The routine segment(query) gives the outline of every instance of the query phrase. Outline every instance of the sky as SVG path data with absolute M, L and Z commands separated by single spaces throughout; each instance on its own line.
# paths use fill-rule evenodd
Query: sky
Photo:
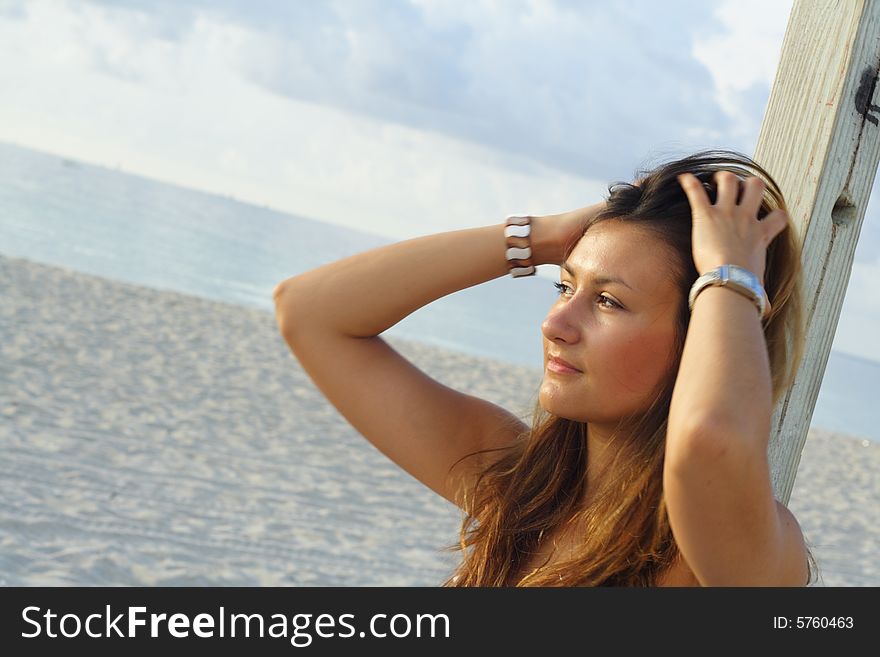
M 778 62 L 792 1 L 736 0 L 605 1 L 565 0 L 325 0 L 320 2 L 261 0 L 0 0 L 0 140 L 396 239 L 503 222 L 507 214 L 554 214 L 599 202 L 611 181 L 632 181 L 637 170 L 704 148 L 729 148 L 753 154 Z M 880 210 L 871 201 L 867 211 L 833 349 L 880 361 L 880 292 Z M 556 277 L 559 268 L 545 266 L 540 274 Z

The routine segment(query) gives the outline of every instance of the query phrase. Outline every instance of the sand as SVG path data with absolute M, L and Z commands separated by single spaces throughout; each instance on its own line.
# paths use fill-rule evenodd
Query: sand
M 357 433 L 311 383 L 278 333 L 273 313 L 114 281 L 20 259 L 0 257 L 0 586 L 53 586 L 436 586 L 450 574 L 461 555 L 440 550 L 457 540 L 460 511 L 396 466 Z M 799 521 L 823 571 L 820 586 L 880 586 L 880 443 L 812 428 L 807 441 L 789 506 Z M 452 387 L 486 398 L 528 418 L 541 371 L 388 337 L 388 342 L 430 375 Z M 510 381 L 534 381 L 515 391 Z

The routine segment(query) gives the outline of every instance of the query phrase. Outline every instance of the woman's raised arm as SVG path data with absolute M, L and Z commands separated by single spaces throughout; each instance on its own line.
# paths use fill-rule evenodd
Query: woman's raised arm
M 462 456 L 478 450 L 509 445 L 526 427 L 516 416 L 488 401 L 449 388 L 432 379 L 391 348 L 378 335 L 419 308 L 449 294 L 507 274 L 508 270 L 503 222 L 489 226 L 446 232 L 402 241 L 360 253 L 282 281 L 274 290 L 277 323 L 285 340 L 313 382 L 345 418 L 380 451 L 421 482 L 454 504 L 462 506 L 461 494 L 484 461 L 464 460 L 452 475 L 449 470 Z M 532 262 L 536 264 L 559 263 L 566 238 L 584 212 L 576 211 L 564 214 L 532 218 Z
M 281 282 L 274 291 L 279 326 L 285 337 L 312 330 L 317 324 L 324 330 L 355 338 L 377 336 L 418 309 L 449 294 L 500 277 L 508 272 L 504 223 L 482 227 L 446 232 L 410 239 L 370 250 L 322 266 Z M 561 260 L 553 216 L 532 218 L 532 243 L 533 261 L 543 264 Z
M 685 559 L 703 586 L 801 586 L 809 577 L 808 554 L 801 529 L 788 509 L 774 498 L 767 449 L 771 431 L 772 399 L 771 374 L 765 337 L 753 300 L 721 287 L 709 287 L 696 297 L 670 406 L 663 483 L 670 525 Z M 787 214 L 777 209 L 759 221 L 757 217 L 765 182 L 753 176 L 745 180 L 741 203 L 737 203 L 739 180 L 734 173 L 725 171 L 714 174 L 718 183 L 717 202 L 712 205 L 695 175 L 686 174 L 679 178 L 692 206 L 694 263 L 700 275 L 719 265 L 732 264 L 747 268 L 763 283 L 766 245 L 788 225 Z

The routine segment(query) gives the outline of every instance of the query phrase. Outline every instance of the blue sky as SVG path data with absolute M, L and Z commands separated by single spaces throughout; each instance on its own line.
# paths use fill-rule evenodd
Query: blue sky
M 736 1 L 420 0 L 277 1 L 259 0 L 0 0 L 0 140 L 59 154 L 399 239 L 499 222 L 509 213 L 553 214 L 599 201 L 611 180 L 631 180 L 637 169 L 702 148 L 721 147 L 753 153 L 778 61 L 791 2 Z M 834 349 L 880 360 L 880 209 L 868 207 Z

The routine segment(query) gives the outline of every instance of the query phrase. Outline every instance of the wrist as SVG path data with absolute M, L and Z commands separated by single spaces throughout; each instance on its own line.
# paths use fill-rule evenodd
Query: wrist
M 692 312 L 696 300 L 707 287 L 724 286 L 752 300 L 757 307 L 760 319 L 764 319 L 769 314 L 770 304 L 762 282 L 753 272 L 744 267 L 732 263 L 728 263 L 711 269 L 700 275 L 691 288 L 689 295 L 689 306 Z
M 751 259 L 737 254 L 723 255 L 701 260 L 700 264 L 695 267 L 701 276 L 724 265 L 733 265 L 743 268 L 752 273 L 758 278 L 759 282 L 763 285 L 763 267 L 759 267 L 758 264 Z
M 559 222 L 554 220 L 552 214 L 542 216 L 532 216 L 531 223 L 531 239 L 532 259 L 533 265 L 554 264 L 559 265 L 562 261 L 564 244 L 560 238 L 559 229 Z

